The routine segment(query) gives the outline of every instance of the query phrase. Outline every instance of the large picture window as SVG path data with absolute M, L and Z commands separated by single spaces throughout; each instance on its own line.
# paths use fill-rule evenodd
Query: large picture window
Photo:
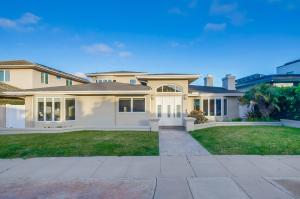
M 200 109 L 200 99 L 194 99 L 194 110 L 195 110 L 199 111 Z
M 178 93 L 183 91 L 182 87 L 175 85 L 164 85 L 159 87 L 158 87 L 156 91 L 159 92 L 178 92 Z
M 73 98 L 68 98 L 66 99 L 65 100 L 65 119 L 68 120 L 75 120 L 75 99 Z
M 37 121 L 60 121 L 61 117 L 61 105 L 60 98 L 38 98 L 37 101 Z
M 119 101 L 119 112 L 145 112 L 145 98 L 120 98 Z
M 119 112 L 131 112 L 131 99 L 129 98 L 120 98 L 119 101 Z
M 133 112 L 145 112 L 145 99 L 143 98 L 134 98 L 133 101 Z

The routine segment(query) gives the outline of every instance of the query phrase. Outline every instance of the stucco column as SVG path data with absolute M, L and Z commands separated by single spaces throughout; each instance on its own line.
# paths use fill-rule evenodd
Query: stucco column
M 149 118 L 150 130 L 152 132 L 154 132 L 157 131 L 155 132 L 159 131 L 159 120 L 161 119 L 157 118 L 151 118 L 150 120 Z
M 196 119 L 192 117 L 185 117 L 184 119 L 184 123 L 185 129 L 187 132 L 195 130 L 194 129 L 194 123 Z

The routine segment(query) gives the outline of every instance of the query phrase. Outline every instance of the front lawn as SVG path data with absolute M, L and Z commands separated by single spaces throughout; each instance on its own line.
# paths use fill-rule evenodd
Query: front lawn
M 137 156 L 158 155 L 158 132 L 128 132 L 90 131 L 80 131 L 75 132 L 52 134 L 33 134 L 21 135 L 23 134 L 15 135 L 0 135 L 0 158 L 19 158 L 42 157 L 77 156 Z
M 193 131 L 191 135 L 203 145 L 207 150 L 213 154 L 228 155 L 235 155 L 242 154 L 255 155 L 253 154 L 262 155 L 300 155 L 300 129 L 294 128 L 285 127 L 263 126 L 233 126 L 229 127 L 227 126 L 225 127 L 215 127 Z

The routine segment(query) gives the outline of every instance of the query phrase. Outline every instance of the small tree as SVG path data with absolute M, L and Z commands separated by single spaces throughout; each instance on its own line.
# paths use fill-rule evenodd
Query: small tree
M 272 86 L 267 84 L 263 84 L 250 89 L 250 90 L 245 93 L 244 97 L 241 98 L 241 103 L 243 104 L 247 104 L 248 106 L 253 105 L 257 107 L 259 112 L 263 118 L 269 118 L 271 113 L 275 111 L 280 111 L 280 107 L 278 106 L 280 93 L 278 88 Z
M 187 116 L 192 117 L 196 119 L 195 122 L 195 124 L 198 124 L 207 122 L 208 120 L 204 115 L 203 111 L 194 110 Z

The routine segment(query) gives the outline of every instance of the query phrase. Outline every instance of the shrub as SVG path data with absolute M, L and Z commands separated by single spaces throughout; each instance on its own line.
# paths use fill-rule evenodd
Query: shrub
M 200 111 L 196 110 L 194 110 L 187 116 L 192 117 L 196 119 L 195 122 L 195 124 L 198 124 L 207 122 L 209 120 L 204 116 L 204 112 L 199 110 Z

